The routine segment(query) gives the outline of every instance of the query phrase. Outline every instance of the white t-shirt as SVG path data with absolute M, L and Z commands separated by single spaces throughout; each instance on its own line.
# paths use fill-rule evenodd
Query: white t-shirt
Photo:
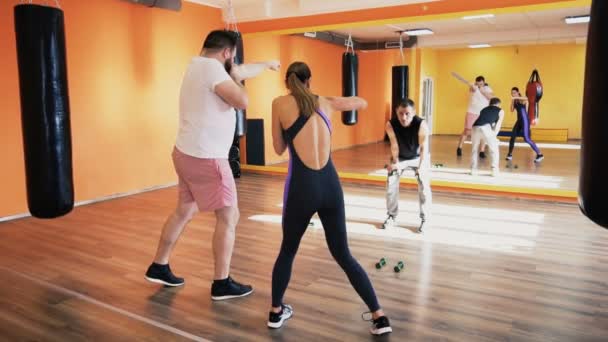
M 479 88 L 475 87 L 475 92 L 471 93 L 470 94 L 469 106 L 468 107 L 467 112 L 479 115 L 482 109 L 483 109 L 489 105 L 489 101 L 481 92 Z M 488 86 L 486 84 L 483 88 L 485 93 L 491 93 L 492 89 Z
M 226 159 L 234 138 L 236 123 L 235 109 L 214 92 L 215 86 L 231 78 L 220 61 L 212 58 L 200 57 L 194 57 L 189 64 L 182 83 L 180 92 L 179 115 L 179 129 L 176 144 L 177 149 L 186 154 L 197 158 Z

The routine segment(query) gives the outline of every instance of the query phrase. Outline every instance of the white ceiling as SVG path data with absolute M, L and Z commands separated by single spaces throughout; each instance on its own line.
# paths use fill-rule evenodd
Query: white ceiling
M 373 8 L 431 2 L 440 0 L 232 0 L 232 5 L 238 22 L 272 19 L 328 13 Z M 191 2 L 221 8 L 226 12 L 229 0 L 184 0 Z
M 398 30 L 405 30 L 419 28 L 427 28 L 433 30 L 435 34 L 427 36 L 418 36 L 418 47 L 457 47 L 480 43 L 488 43 L 494 45 L 576 42 L 581 43 L 586 41 L 588 24 L 566 25 L 563 19 L 568 16 L 587 15 L 590 11 L 590 7 L 584 7 L 509 14 L 499 14 L 492 18 L 465 20 L 461 18 L 380 26 L 345 29 L 331 32 L 347 36 L 350 32 L 354 39 L 362 41 L 375 41 L 398 40 Z

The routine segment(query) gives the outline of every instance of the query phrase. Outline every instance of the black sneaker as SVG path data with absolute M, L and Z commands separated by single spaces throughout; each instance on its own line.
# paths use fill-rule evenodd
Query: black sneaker
M 268 328 L 277 329 L 281 327 L 285 321 L 292 317 L 293 313 L 293 309 L 290 305 L 282 304 L 282 309 L 279 313 L 275 313 L 271 311 L 269 314 L 269 318 L 267 324 Z
M 163 265 L 155 263 L 152 263 L 149 267 L 145 275 L 145 279 L 151 282 L 168 286 L 174 287 L 184 285 L 184 278 L 176 277 L 172 272 L 170 268 L 169 264 Z
M 536 163 L 537 163 L 541 162 L 544 158 L 544 155 L 542 154 L 538 154 L 534 161 Z
M 479 157 L 483 159 L 487 158 L 486 157 L 486 155 L 484 151 L 480 151 L 482 152 L 479 152 Z
M 423 227 L 424 227 L 426 221 L 424 220 L 426 219 L 422 219 L 420 225 L 417 230 L 418 233 L 422 234 L 424 231 Z
M 458 147 L 460 148 L 457 148 L 457 157 L 461 157 L 462 155 L 462 148 Z
M 361 317 L 366 321 L 372 321 L 372 326 L 370 329 L 370 333 L 377 336 L 382 335 L 388 334 L 392 332 L 392 328 L 391 328 L 389 320 L 386 316 L 382 316 L 376 319 L 370 319 L 372 318 L 367 319 L 362 316 L 367 313 L 364 313 Z
M 214 280 L 211 291 L 212 299 L 216 301 L 247 296 L 253 292 L 252 286 L 248 285 L 244 285 L 239 283 L 235 281 L 229 276 L 228 278 L 221 280 Z

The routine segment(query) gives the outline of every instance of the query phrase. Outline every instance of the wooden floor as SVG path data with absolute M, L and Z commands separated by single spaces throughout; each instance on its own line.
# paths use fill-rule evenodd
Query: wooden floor
M 270 298 L 270 274 L 281 240 L 280 222 L 283 177 L 246 175 L 238 181 L 242 217 L 238 229 L 232 276 L 256 286 L 253 296 L 214 304 L 210 299 L 212 215 L 200 214 L 190 225 L 177 246 L 171 265 L 177 274 L 186 277 L 186 287 L 167 290 L 146 282 L 142 276 L 152 257 L 163 220 L 175 204 L 176 190 L 171 188 L 76 208 L 74 212 L 65 218 L 44 221 L 28 218 L 0 224 L 0 341 L 70 341 L 75 340 L 120 341 L 150 340 L 277 341 L 372 341 L 360 314 L 367 310 L 329 254 L 319 224 L 306 232 L 294 266 L 294 272 L 285 300 L 294 306 L 295 314 L 282 330 L 270 331 L 265 326 Z M 400 227 L 388 232 L 375 229 L 384 217 L 384 189 L 368 186 L 345 185 L 350 248 L 371 277 L 383 307 L 391 319 L 395 332 L 380 341 L 605 341 L 608 334 L 608 231 L 589 223 L 574 205 L 435 193 L 434 225 L 424 236 L 413 233 L 417 212 L 416 194 L 410 190 L 402 192 Z M 378 271 L 372 266 L 382 256 L 389 258 L 389 268 Z M 390 269 L 400 259 L 407 264 L 403 273 L 396 274 Z
M 580 158 L 580 149 L 566 149 L 558 148 L 557 144 L 547 144 L 554 147 L 540 148 L 546 158 L 543 162 L 538 164 L 533 162 L 535 154 L 528 145 L 518 140 L 523 146 L 517 145 L 514 151 L 513 161 L 509 163 L 504 159 L 508 151 L 508 147 L 505 142 L 500 148 L 500 168 L 504 177 L 497 180 L 491 178 L 482 172 L 480 176 L 469 176 L 470 164 L 471 144 L 465 144 L 463 148 L 463 157 L 458 159 L 455 152 L 459 137 L 455 136 L 432 136 L 431 143 L 432 164 L 443 164 L 442 168 L 433 168 L 433 179 L 441 180 L 487 184 L 497 184 L 520 187 L 534 187 L 570 190 L 577 190 Z M 379 142 L 335 151 L 331 154 L 338 171 L 368 174 L 373 173 L 383 168 L 387 161 L 390 154 L 390 144 L 383 142 Z M 489 171 L 491 161 L 487 158 L 480 161 L 480 171 Z M 579 141 L 572 141 L 566 144 L 572 146 L 580 145 Z M 287 162 L 275 165 L 287 167 Z

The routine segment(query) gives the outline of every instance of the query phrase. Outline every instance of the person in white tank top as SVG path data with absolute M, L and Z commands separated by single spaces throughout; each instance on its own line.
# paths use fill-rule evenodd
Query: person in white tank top
M 466 138 L 471 136 L 473 123 L 477 120 L 482 109 L 488 106 L 490 99 L 494 97 L 492 89 L 486 84 L 484 76 L 477 76 L 474 84 L 473 82 L 469 86 L 470 97 L 466 115 L 464 129 L 459 142 L 457 150 L 457 156 L 462 157 L 462 147 Z M 479 152 L 480 158 L 485 158 L 485 142 L 481 144 L 480 154 Z

